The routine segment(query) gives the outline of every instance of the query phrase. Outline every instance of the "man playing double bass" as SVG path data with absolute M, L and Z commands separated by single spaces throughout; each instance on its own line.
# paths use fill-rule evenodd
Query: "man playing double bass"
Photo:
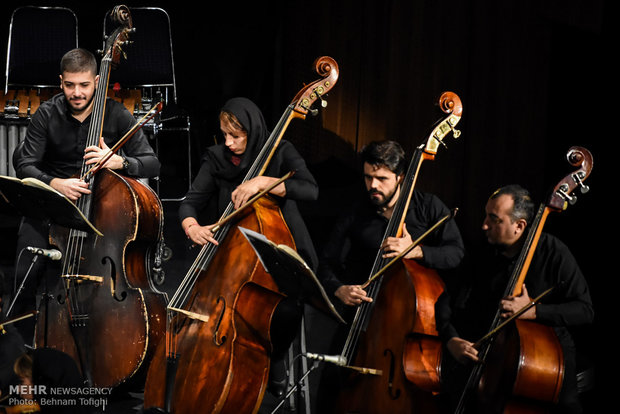
M 395 140 L 369 143 L 361 152 L 366 195 L 343 213 L 337 221 L 321 254 L 318 275 L 327 293 L 336 297 L 340 303 L 345 305 L 344 318 L 350 320 L 357 306 L 366 301 L 371 301 L 361 284 L 367 280 L 375 258 L 380 249 L 386 257 L 395 257 L 406 249 L 418 237 L 449 213 L 449 209 L 437 196 L 414 189 L 403 225 L 402 237 L 389 237 L 383 240 L 387 225 L 400 194 L 401 183 L 407 166 L 404 150 Z M 417 246 L 406 254 L 405 258 L 415 260 L 424 266 L 438 270 L 448 271 L 457 267 L 464 256 L 464 246 L 459 230 L 454 220 L 450 220 L 427 237 L 422 245 Z M 334 379 L 334 375 L 322 375 L 318 400 L 329 405 L 327 395 L 332 393 L 338 384 L 330 384 Z M 339 326 L 330 347 L 330 353 L 340 353 L 349 326 Z
M 13 156 L 14 167 L 19 178 L 33 177 L 49 185 L 73 201 L 90 192 L 87 183 L 76 177 L 83 162 L 90 166 L 97 163 L 107 154 L 109 150 L 136 122 L 132 114 L 121 104 L 108 97 L 103 125 L 103 135 L 98 146 L 85 147 L 90 124 L 95 90 L 99 86 L 107 89 L 107 85 L 98 85 L 97 63 L 93 53 L 79 48 L 67 52 L 62 58 L 60 64 L 60 85 L 62 92 L 42 104 L 32 117 L 24 139 L 16 149 Z M 103 166 L 128 176 L 148 178 L 159 175 L 160 163 L 142 131 L 138 130 L 116 154 L 112 155 Z M 19 262 L 15 264 L 18 287 L 26 273 L 32 257 L 30 253 L 19 254 L 27 247 L 49 248 L 49 223 L 24 216 L 19 229 L 17 247 Z M 11 314 L 16 315 L 34 310 L 37 280 L 44 272 L 44 260 L 38 260 L 30 272 L 25 286 Z M 26 342 L 31 343 L 33 335 L 32 320 L 17 324 Z
M 478 350 L 471 341 L 475 341 L 486 334 L 499 303 L 502 318 L 509 318 L 540 294 L 553 286 L 553 291 L 524 313 L 519 318 L 553 326 L 563 350 L 565 366 L 563 385 L 556 410 L 562 413 L 580 413 L 581 409 L 577 393 L 575 358 L 575 345 L 569 331 L 570 327 L 591 323 L 593 319 L 593 309 L 588 285 L 575 259 L 565 244 L 555 237 L 543 232 L 532 259 L 521 295 L 502 298 L 513 268 L 526 239 L 528 225 L 532 222 L 535 208 L 528 191 L 517 185 L 509 185 L 496 190 L 488 200 L 485 210 L 485 218 L 482 225 L 488 244 L 466 261 L 465 274 L 454 280 L 462 281 L 461 286 L 447 289 L 437 302 L 436 311 L 437 330 L 448 351 L 444 353 L 442 375 L 442 387 L 446 400 L 446 412 L 452 412 L 460 397 L 469 369 L 465 369 L 467 363 L 472 361 L 479 362 Z

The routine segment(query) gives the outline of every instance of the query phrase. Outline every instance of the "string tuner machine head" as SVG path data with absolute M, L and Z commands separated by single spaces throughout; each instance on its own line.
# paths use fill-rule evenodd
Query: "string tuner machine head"
M 453 136 L 456 140 L 457 139 L 460 137 L 461 133 L 461 131 L 455 128 L 451 121 L 448 124 L 453 134 Z
M 325 91 L 323 87 L 319 86 L 312 92 L 311 97 L 312 98 L 317 98 L 320 102 L 320 104 L 322 108 L 326 108 L 328 104 L 329 103 L 325 100 L 324 100 L 322 95 L 323 95 Z
M 573 196 L 567 193 L 568 188 L 568 184 L 563 184 L 557 191 L 558 195 L 567 202 L 571 205 L 575 204 L 577 200 L 577 197 L 573 195 Z
M 579 185 L 581 193 L 583 194 L 587 193 L 590 189 L 590 187 L 589 186 L 584 184 L 582 180 L 584 176 L 584 172 L 580 172 L 573 174 L 573 180 Z
M 328 104 L 327 100 L 323 99 L 321 95 L 319 95 L 319 99 L 321 103 L 321 107 L 324 108 L 325 108 L 329 105 Z

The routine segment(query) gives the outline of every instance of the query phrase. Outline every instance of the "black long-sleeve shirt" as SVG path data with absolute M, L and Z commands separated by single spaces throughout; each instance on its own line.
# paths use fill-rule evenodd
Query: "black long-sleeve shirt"
M 296 244 L 297 250 L 311 268 L 316 269 L 317 257 L 308 231 L 297 206 L 296 201 L 311 201 L 318 198 L 318 186 L 314 178 L 308 169 L 304 160 L 295 148 L 290 142 L 282 140 L 269 163 L 264 175 L 278 178 L 291 171 L 295 171 L 295 175 L 284 181 L 286 196 L 278 199 L 283 216 L 292 234 Z M 231 181 L 213 174 L 212 167 L 208 161 L 203 161 L 200 169 L 189 190 L 179 208 L 179 216 L 181 221 L 188 217 L 204 217 L 203 210 L 210 207 L 210 202 L 215 200 L 218 217 L 222 213 L 231 201 L 231 194 L 240 183 Z M 208 219 L 214 219 L 213 214 Z
M 361 284 L 367 280 L 374 261 L 379 251 L 389 220 L 378 213 L 369 200 L 364 199 L 342 214 L 332 230 L 330 237 L 321 254 L 318 275 L 327 293 L 331 295 L 341 286 L 347 284 Z M 423 265 L 438 270 L 447 270 L 457 268 L 464 256 L 464 245 L 458 228 L 454 220 L 449 220 L 425 238 L 421 246 L 424 258 L 419 261 Z M 412 194 L 405 220 L 406 227 L 413 240 L 417 238 L 450 212 L 443 202 L 435 195 L 414 190 Z
M 562 347 L 564 362 L 563 382 L 558 404 L 553 412 L 580 412 L 577 396 L 576 349 L 570 328 L 593 322 L 594 313 L 588 285 L 574 257 L 565 244 L 552 235 L 541 233 L 539 240 L 524 282 L 532 299 L 552 287 L 556 287 L 536 305 L 536 322 L 552 326 Z M 475 342 L 487 333 L 497 312 L 499 301 L 504 295 L 517 258 L 507 258 L 488 244 L 467 260 L 467 264 L 463 266 L 464 273 L 457 279 L 461 286 L 450 285 L 439 298 L 435 307 L 436 325 L 441 340 L 445 343 L 454 336 Z M 453 398 L 460 396 L 467 377 L 469 366 L 456 363 L 446 351 L 442 363 L 442 380 L 444 397 Z
M 566 328 L 591 323 L 594 316 L 594 311 L 587 282 L 574 257 L 566 245 L 556 237 L 543 232 L 541 235 L 524 282 L 532 299 L 548 289 L 555 286 L 554 290 L 536 305 L 536 321 L 556 328 L 561 340 L 566 337 Z M 463 266 L 467 273 L 458 280 L 468 281 L 455 292 L 446 291 L 436 304 L 437 329 L 441 338 L 446 341 L 453 337 L 460 337 L 474 342 L 486 333 L 497 310 L 499 301 L 503 296 L 514 267 L 516 258 L 507 258 L 494 250 L 491 246 L 488 246 L 472 258 L 471 265 Z
M 82 123 L 72 116 L 64 95 L 60 93 L 43 103 L 35 113 L 32 118 L 23 141 L 16 149 L 13 156 L 14 167 L 18 178 L 33 177 L 47 184 L 54 178 L 68 178 L 79 173 L 82 163 L 91 120 L 91 114 Z M 124 155 L 130 165 L 124 173 L 130 176 L 147 178 L 158 176 L 160 168 L 160 163 L 142 130 L 138 130 L 123 146 L 119 151 L 119 155 Z M 137 122 L 121 103 L 108 98 L 106 102 L 106 111 L 104 119 L 102 134 L 107 145 L 111 147 Z

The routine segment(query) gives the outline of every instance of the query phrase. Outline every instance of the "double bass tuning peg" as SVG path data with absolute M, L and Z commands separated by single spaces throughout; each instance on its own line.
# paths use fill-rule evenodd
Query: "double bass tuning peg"
M 322 99 L 321 95 L 317 93 L 316 95 L 320 101 L 321 103 L 321 107 L 323 108 L 327 107 L 327 101 L 323 99 Z M 314 108 L 310 108 L 309 111 L 312 116 L 317 116 L 319 112 L 319 110 Z
M 323 87 L 321 86 L 320 86 L 313 90 L 313 91 L 311 95 L 310 94 L 311 98 L 315 98 L 316 97 L 320 102 L 322 108 L 326 108 L 328 104 L 328 102 L 327 101 L 323 99 L 322 95 L 323 95 L 325 91 Z
M 461 131 L 455 128 L 451 125 L 450 126 L 450 127 L 453 133 L 453 135 L 455 139 L 460 137 L 461 133 Z
M 584 175 L 582 171 L 577 173 L 573 174 L 572 179 L 579 185 L 581 193 L 583 194 L 587 193 L 590 189 L 589 186 L 585 185 L 582 180 Z
M 575 204 L 577 200 L 577 197 L 573 195 L 572 197 L 568 192 L 569 188 L 567 184 L 564 184 L 560 186 L 560 187 L 557 191 L 558 195 L 567 202 L 571 205 Z

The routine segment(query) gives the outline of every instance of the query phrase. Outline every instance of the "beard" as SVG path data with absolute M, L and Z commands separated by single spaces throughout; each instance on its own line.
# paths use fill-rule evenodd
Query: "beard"
M 388 206 L 394 197 L 397 191 L 397 186 L 388 194 L 384 194 L 378 191 L 374 190 L 368 190 L 368 194 L 370 198 L 371 203 L 380 209 L 384 209 Z M 375 197 L 377 195 L 380 197 Z
M 84 99 L 84 103 L 82 106 L 78 107 L 75 106 L 73 100 L 68 98 L 67 99 L 69 107 L 72 113 L 77 114 L 84 112 L 90 105 L 95 97 L 95 93 L 94 93 L 89 97 L 91 98 L 86 98 Z

